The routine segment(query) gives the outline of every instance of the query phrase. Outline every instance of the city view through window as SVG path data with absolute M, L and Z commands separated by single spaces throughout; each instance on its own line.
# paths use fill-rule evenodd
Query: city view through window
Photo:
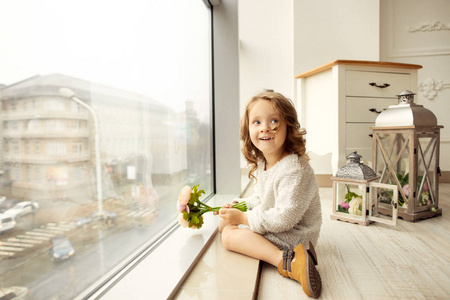
M 199 184 L 210 195 L 213 189 L 211 98 L 211 42 L 210 11 L 201 0 L 137 1 L 111 3 L 107 1 L 62 1 L 52 0 L 40 3 L 30 0 L 18 0 L 6 6 L 0 13 L 0 40 L 5 41 L 0 49 L 0 223 L 0 296 L 26 295 L 27 299 L 72 299 L 108 274 L 126 264 L 137 251 L 157 238 L 177 220 L 176 203 L 180 189 L 185 185 Z

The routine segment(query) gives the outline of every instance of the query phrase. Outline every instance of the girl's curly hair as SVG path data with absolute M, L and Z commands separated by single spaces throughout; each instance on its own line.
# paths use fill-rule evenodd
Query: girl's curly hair
M 240 138 L 243 142 L 242 152 L 250 168 L 249 175 L 249 179 L 255 178 L 254 173 L 257 168 L 257 162 L 265 160 L 262 152 L 254 146 L 251 140 L 249 132 L 249 113 L 256 101 L 261 100 L 265 100 L 270 101 L 273 106 L 281 115 L 283 117 L 287 127 L 286 139 L 284 145 L 285 151 L 290 154 L 294 153 L 308 160 L 310 160 L 306 153 L 306 149 L 305 145 L 306 141 L 303 136 L 306 134 L 306 130 L 301 128 L 297 117 L 297 113 L 291 100 L 272 90 L 266 90 L 251 98 L 247 105 L 243 116 L 241 120 L 240 129 Z

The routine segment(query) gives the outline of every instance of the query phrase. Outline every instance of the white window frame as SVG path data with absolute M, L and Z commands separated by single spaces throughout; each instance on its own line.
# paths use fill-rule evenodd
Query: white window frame
M 217 231 L 218 217 L 211 214 L 205 214 L 205 222 L 201 230 L 183 229 L 176 225 L 176 221 L 167 227 L 167 233 L 156 240 L 152 240 L 132 255 L 133 261 L 120 270 L 112 270 L 75 299 L 166 299 L 175 296 L 177 291 L 207 247 Z M 220 205 L 231 200 L 239 195 L 241 188 L 239 137 L 239 72 L 238 49 L 238 0 L 229 0 L 225 1 L 204 1 L 206 5 L 213 4 L 212 12 L 213 42 L 213 80 L 212 84 L 214 128 L 214 140 L 214 153 L 215 175 L 214 179 L 215 193 L 211 201 L 213 205 Z M 199 234 L 203 243 L 193 242 L 199 240 Z M 168 274 L 162 278 L 160 274 Z

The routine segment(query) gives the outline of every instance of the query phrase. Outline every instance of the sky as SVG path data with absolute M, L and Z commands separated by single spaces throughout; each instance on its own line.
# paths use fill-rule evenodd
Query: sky
M 8 85 L 36 75 L 45 75 L 59 73 L 141 94 L 168 104 L 176 110 L 184 109 L 186 101 L 194 101 L 199 109 L 199 115 L 206 117 L 207 111 L 203 111 L 200 103 L 209 97 L 209 65 L 210 56 L 208 43 L 209 39 L 209 18 L 206 7 L 201 0 L 130 0 L 126 1 L 46 0 L 17 0 L 4 1 L 0 13 L 0 84 Z

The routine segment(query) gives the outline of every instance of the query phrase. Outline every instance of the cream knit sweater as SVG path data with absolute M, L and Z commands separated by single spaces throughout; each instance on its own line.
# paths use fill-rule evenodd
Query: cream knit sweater
M 313 171 L 309 164 L 304 158 L 300 158 L 295 154 L 291 154 L 285 157 L 269 170 L 265 170 L 265 162 L 259 162 L 258 167 L 254 174 L 257 179 L 254 196 L 240 199 L 246 201 L 248 209 L 247 213 L 250 229 L 262 235 L 281 249 L 288 247 L 294 247 L 309 240 L 315 245 L 318 239 L 322 222 L 321 205 L 317 185 Z

